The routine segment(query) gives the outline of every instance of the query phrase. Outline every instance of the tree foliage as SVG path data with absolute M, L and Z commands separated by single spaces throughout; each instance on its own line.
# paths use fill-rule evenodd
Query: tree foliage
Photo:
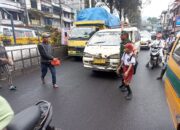
M 149 17 L 147 20 L 151 27 L 154 28 L 156 24 L 157 25 L 159 21 L 156 17 L 155 17 Z
M 142 0 L 100 0 L 103 2 L 107 3 L 108 7 L 109 6 L 111 13 L 113 12 L 113 8 L 116 8 L 119 12 L 120 13 L 120 17 L 121 17 L 122 9 L 124 9 L 124 17 L 127 16 L 130 22 L 130 23 L 134 24 L 139 27 L 140 27 L 141 21 L 141 12 L 142 4 Z M 86 6 L 86 7 L 90 7 L 88 6 L 89 4 L 89 0 L 85 0 Z M 95 0 L 92 0 L 92 4 L 95 5 Z
M 155 17 L 150 17 L 146 20 L 152 25 L 156 24 L 160 21 Z
M 140 26 L 141 22 L 141 11 L 142 1 L 140 0 L 107 0 L 108 5 L 109 3 L 110 9 L 113 9 L 114 6 L 120 13 L 120 15 L 121 17 L 122 9 L 124 9 L 124 15 L 127 16 L 131 24 L 132 23 L 133 23 L 137 25 L 138 26 Z

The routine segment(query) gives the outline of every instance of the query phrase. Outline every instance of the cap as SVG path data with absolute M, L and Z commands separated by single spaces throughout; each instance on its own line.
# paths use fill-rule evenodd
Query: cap
M 125 45 L 123 46 L 131 51 L 135 50 L 134 49 L 134 47 L 132 43 L 128 43 Z
M 44 33 L 43 35 L 42 33 L 42 38 L 49 38 L 50 36 L 50 34 Z
M 128 35 L 128 32 L 127 31 L 123 31 L 122 30 L 121 35 Z

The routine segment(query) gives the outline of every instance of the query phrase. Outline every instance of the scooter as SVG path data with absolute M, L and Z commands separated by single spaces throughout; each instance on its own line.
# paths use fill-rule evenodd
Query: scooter
M 24 110 L 17 114 L 11 122 L 7 127 L 7 130 L 55 130 L 55 128 L 50 126 L 51 120 L 52 120 L 52 116 L 53 112 L 51 103 L 46 101 L 39 101 L 39 102 L 32 106 Z
M 158 66 L 162 63 L 162 59 L 160 55 L 160 53 L 161 47 L 160 47 L 153 45 L 152 47 L 151 45 L 150 58 L 150 59 L 146 66 L 147 67 L 151 67 L 151 69 L 152 69 Z

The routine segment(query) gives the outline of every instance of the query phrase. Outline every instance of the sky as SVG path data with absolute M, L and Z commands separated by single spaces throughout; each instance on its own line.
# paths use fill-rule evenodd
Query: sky
M 174 0 L 151 0 L 151 4 L 149 5 L 148 5 L 142 9 L 142 17 L 159 17 L 162 11 L 169 9 L 168 8 L 169 3 L 173 1 Z M 145 1 L 147 0 L 143 0 L 143 2 Z

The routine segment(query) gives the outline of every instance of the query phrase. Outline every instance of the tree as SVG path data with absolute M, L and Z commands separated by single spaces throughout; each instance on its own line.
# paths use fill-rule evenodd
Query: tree
M 124 13 L 124 17 L 127 16 L 131 24 L 132 23 L 136 23 L 138 27 L 139 25 L 140 27 L 141 19 L 141 11 L 142 1 L 140 0 L 107 0 L 108 5 L 109 4 L 111 10 L 114 6 L 120 13 L 120 18 L 122 15 L 122 9 L 124 9 L 125 15 Z
M 147 20 L 151 26 L 153 30 L 154 28 L 154 26 L 158 24 L 159 20 L 155 17 L 149 17 Z

